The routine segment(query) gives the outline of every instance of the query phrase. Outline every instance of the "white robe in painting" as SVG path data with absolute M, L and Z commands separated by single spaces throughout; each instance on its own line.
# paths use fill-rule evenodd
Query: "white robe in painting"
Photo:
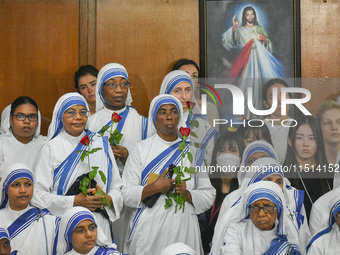
M 243 60 L 236 59 L 236 61 L 247 61 L 247 63 L 243 63 L 245 66 L 241 73 L 240 80 L 238 85 L 245 95 L 245 115 L 248 120 L 252 116 L 249 111 L 247 101 L 248 96 L 252 97 L 253 106 L 258 110 L 262 109 L 262 85 L 268 80 L 274 78 L 285 78 L 284 68 L 280 62 L 276 59 L 272 53 L 272 44 L 267 35 L 264 29 L 261 25 L 256 25 L 252 28 L 239 24 L 233 35 L 232 28 L 228 29 L 222 36 L 222 40 L 223 46 L 229 51 L 238 48 L 250 47 L 250 54 L 247 59 L 245 56 L 237 57 Z M 257 39 L 259 33 L 267 38 L 267 43 L 262 42 Z M 252 90 L 253 95 L 248 95 L 247 89 L 252 86 L 253 92 Z M 241 51 L 241 54 L 248 54 Z
M 29 166 L 30 170 L 31 168 L 34 173 L 35 169 L 36 163 L 40 150 L 43 145 L 45 141 L 45 137 L 41 136 L 35 137 L 27 144 L 24 144 L 18 141 L 11 132 L 0 136 L 0 168 L 4 165 L 14 163 L 19 162 L 24 163 Z M 0 171 L 0 176 L 2 174 Z
M 39 159 L 37 163 L 37 169 L 35 174 L 36 184 L 35 186 L 38 196 L 42 199 L 46 206 L 54 215 L 61 216 L 66 212 L 66 210 L 74 206 L 74 196 L 70 196 L 58 195 L 57 192 L 59 181 L 53 185 L 54 171 L 74 150 L 80 142 L 81 138 L 85 136 L 85 131 L 78 137 L 71 136 L 63 130 L 56 137 L 44 145 L 41 151 Z M 122 181 L 111 149 L 108 150 L 112 163 L 112 169 L 109 170 L 105 160 L 98 162 L 100 154 L 104 153 L 104 149 L 98 151 L 91 155 L 90 158 L 91 166 L 99 166 L 99 168 L 108 177 L 107 171 L 112 171 L 112 180 L 108 192 L 106 192 L 106 186 L 102 181 L 99 174 L 96 175 L 95 179 L 107 194 L 111 196 L 113 205 L 110 210 L 106 205 L 105 208 L 111 222 L 112 222 L 119 218 L 123 203 L 121 192 Z M 67 189 L 73 184 L 77 177 L 89 171 L 87 160 L 79 161 L 72 175 L 70 176 Z M 94 213 L 97 222 L 109 239 L 111 235 L 111 231 L 109 222 L 101 213 Z M 93 148 L 97 148 L 96 143 L 94 143 Z M 97 134 L 100 139 L 102 138 Z
M 337 224 L 333 224 L 332 230 L 326 234 L 323 235 L 314 241 L 312 245 L 311 245 L 307 254 L 310 255 L 318 255 L 322 254 L 333 255 L 337 255 L 340 253 L 340 249 L 339 245 L 340 241 L 340 233 L 339 228 Z
M 18 254 L 33 255 L 41 254 L 52 255 L 52 252 L 55 239 L 55 234 L 57 223 L 57 217 L 50 215 L 46 215 L 31 223 L 31 225 L 22 231 L 17 235 L 11 239 L 11 247 L 12 251 L 17 250 Z M 5 208 L 0 210 L 0 226 L 6 228 L 7 228 L 19 217 L 33 207 L 29 206 L 25 209 L 20 211 L 16 211 L 11 209 L 8 204 Z
M 290 124 L 291 126 L 292 121 L 288 121 L 285 123 L 283 123 L 287 126 L 272 124 L 272 121 L 265 120 L 267 121 L 263 122 L 266 124 L 270 132 L 271 137 L 274 148 L 278 155 L 280 164 L 281 163 L 282 165 L 285 159 L 288 144 L 287 141 Z
M 178 210 L 175 214 L 175 205 L 168 209 L 164 208 L 166 195 L 162 194 L 152 208 L 147 208 L 141 200 L 143 188 L 141 178 L 142 172 L 148 164 L 162 152 L 180 140 L 179 138 L 172 142 L 168 142 L 161 139 L 158 135 L 155 135 L 139 143 L 134 147 L 130 154 L 123 173 L 123 196 L 125 205 L 134 208 L 134 213 L 130 219 L 128 235 L 126 238 L 126 248 L 124 252 L 132 255 L 136 254 L 141 255 L 159 254 L 167 246 L 174 243 L 181 242 L 189 246 L 200 254 L 203 252 L 200 237 L 200 233 L 197 215 L 205 211 L 211 207 L 214 201 L 215 195 L 215 190 L 212 186 L 207 176 L 198 176 L 204 173 L 200 173 L 191 176 L 191 180 L 186 182 L 186 189 L 191 193 L 193 205 L 187 202 L 185 205 L 185 211 Z M 132 230 L 134 217 L 140 208 L 145 208 L 139 216 L 137 222 Z M 156 169 L 155 173 L 158 173 L 173 153 L 170 153 L 165 161 Z M 186 157 L 184 161 L 184 166 L 188 166 L 190 163 Z M 186 174 L 185 179 L 190 175 Z M 192 155 L 196 154 L 191 151 Z
M 273 239 L 277 237 L 276 235 L 277 227 L 275 227 L 271 230 L 267 231 L 262 231 L 255 226 L 250 219 L 246 219 L 240 222 L 231 224 L 227 227 L 226 232 L 224 238 L 225 245 L 221 247 L 219 254 L 224 255 L 236 255 L 243 254 L 262 255 L 267 251 L 270 246 Z
M 142 129 L 143 121 L 145 118 L 139 114 L 133 107 L 129 107 L 129 112 L 121 132 L 123 136 L 119 144 L 120 145 L 126 147 L 129 152 L 131 149 L 137 142 L 142 140 Z M 120 110 L 114 111 L 105 107 L 97 112 L 89 118 L 88 123 L 89 130 L 95 132 L 99 132 L 111 119 L 112 115 L 114 112 L 120 115 L 120 114 L 126 110 L 126 107 Z M 120 173 L 122 173 L 124 167 L 121 161 L 117 159 L 117 164 L 119 168 Z M 110 137 L 109 133 L 110 129 L 105 131 L 104 136 Z M 117 128 L 118 123 L 114 123 L 112 131 Z

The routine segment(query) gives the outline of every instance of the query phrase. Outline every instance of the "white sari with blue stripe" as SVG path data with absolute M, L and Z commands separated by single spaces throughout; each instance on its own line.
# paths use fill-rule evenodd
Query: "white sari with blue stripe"
M 224 230 L 218 243 L 214 243 L 210 254 L 250 254 L 259 255 L 264 254 L 268 255 L 287 254 L 294 254 L 299 255 L 301 254 L 299 245 L 298 234 L 296 230 L 289 220 L 288 220 L 284 196 L 282 191 L 278 185 L 269 181 L 261 181 L 251 185 L 243 192 L 241 197 L 226 214 L 224 225 Z M 261 199 L 266 199 L 272 202 L 276 205 L 278 214 L 273 230 L 266 231 L 262 231 L 255 227 L 250 218 L 248 209 L 249 205 Z
M 176 150 L 166 154 L 155 163 L 154 167 L 149 168 L 148 174 L 142 171 L 157 157 L 172 146 L 177 144 L 181 139 L 169 142 L 163 140 L 157 135 L 155 135 L 137 144 L 130 153 L 123 175 L 123 191 L 124 203 L 128 206 L 134 208 L 134 212 L 129 222 L 129 229 L 124 253 L 139 254 L 159 254 L 162 249 L 171 244 L 177 242 L 182 242 L 188 245 L 196 251 L 201 251 L 201 245 L 197 214 L 201 213 L 210 208 L 214 200 L 215 192 L 214 188 L 211 186 L 209 178 L 205 176 L 192 175 L 190 180 L 186 182 L 186 189 L 191 192 L 193 205 L 186 203 L 184 213 L 180 209 L 175 215 L 175 206 L 168 209 L 164 208 L 166 195 L 162 194 L 152 208 L 148 208 L 141 200 L 142 192 L 145 185 L 149 171 L 158 174 L 167 166 L 169 160 L 176 151 Z M 190 166 L 188 159 L 184 159 L 184 166 Z M 179 166 L 180 162 L 178 158 L 175 162 Z M 185 178 L 189 177 L 189 174 L 185 174 Z M 194 155 L 193 151 L 190 152 Z

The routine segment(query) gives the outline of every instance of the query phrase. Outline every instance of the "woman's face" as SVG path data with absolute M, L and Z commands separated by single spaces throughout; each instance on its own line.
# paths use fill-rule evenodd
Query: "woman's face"
M 90 74 L 86 74 L 86 75 L 79 78 L 78 82 L 78 86 L 79 92 L 86 100 L 89 104 L 91 104 L 95 103 L 96 99 L 96 86 L 97 78 Z
M 251 164 L 255 162 L 258 159 L 265 157 L 271 157 L 266 153 L 261 151 L 257 151 L 253 153 L 248 159 L 245 163 L 246 163 L 246 166 L 251 166 Z
M 73 249 L 77 252 L 81 254 L 86 254 L 90 252 L 96 244 L 97 238 L 97 227 L 95 223 L 91 220 L 90 219 L 86 219 L 82 221 L 75 227 L 75 228 L 72 233 L 72 243 Z
M 198 78 L 199 74 L 197 69 L 194 65 L 190 64 L 186 65 L 184 65 L 179 68 L 179 70 L 182 70 L 186 72 L 190 75 L 194 82 L 195 84 L 198 80 Z
M 9 204 L 12 210 L 17 210 L 17 211 L 25 209 L 27 207 L 33 196 L 33 184 L 30 179 L 26 178 L 21 178 L 16 180 L 12 183 L 10 185 L 7 192 L 9 200 Z
M 253 223 L 256 227 L 262 231 L 267 231 L 273 229 L 275 224 L 275 221 L 278 215 L 277 209 L 275 204 L 269 200 L 267 199 L 260 199 L 249 206 L 250 217 Z M 256 212 L 252 212 L 253 209 Z M 263 208 L 258 208 L 260 207 L 265 207 Z M 259 209 L 258 213 L 256 211 Z
M 183 82 L 174 87 L 170 94 L 174 96 L 178 99 L 179 99 L 182 104 L 183 108 L 183 112 L 186 112 L 188 109 L 188 107 L 186 103 L 187 101 L 191 101 L 191 88 L 190 84 L 186 82 Z
M 266 99 L 264 100 L 264 104 L 268 109 L 271 108 L 271 107 L 273 103 L 273 88 L 277 88 L 277 96 L 278 100 L 277 103 L 277 107 L 273 113 L 271 114 L 278 117 L 282 116 L 281 115 L 281 89 L 286 87 L 282 84 L 275 84 L 271 86 L 270 86 L 268 90 L 267 89 Z M 286 115 L 288 115 L 289 106 L 287 103 L 286 108 Z M 290 98 L 289 94 L 287 94 L 286 97 L 288 99 Z
M 240 157 L 240 153 L 236 142 L 234 141 L 233 140 L 232 145 L 229 149 L 229 145 L 230 144 L 226 143 L 225 144 L 221 151 L 217 152 L 217 153 L 216 157 L 220 156 L 222 154 L 229 153 L 237 156 Z
M 250 130 L 246 137 L 244 137 L 244 140 L 245 146 L 249 145 L 250 143 L 258 140 L 255 135 L 253 130 Z M 261 130 L 259 130 L 259 133 L 260 139 L 258 139 L 266 142 L 268 142 L 263 136 Z
M 38 125 L 38 113 L 36 108 L 32 104 L 26 103 L 28 104 L 23 104 L 18 106 L 15 110 L 13 115 L 10 118 L 10 125 L 12 129 L 12 131 L 15 137 L 19 140 L 31 138 L 32 139 Z M 18 120 L 18 118 L 24 118 L 25 116 L 25 120 Z
M 323 136 L 325 143 L 340 143 L 340 109 L 330 109 L 323 113 L 321 117 L 321 122 L 320 124 Z
M 265 181 L 271 181 L 277 184 L 281 187 L 282 190 L 283 188 L 283 180 L 281 175 L 277 174 L 273 174 L 263 179 Z
M 0 239 L 0 255 L 10 255 L 11 251 L 11 247 L 10 242 L 7 238 L 4 238 Z
M 297 156 L 296 154 L 297 159 L 305 160 L 309 160 L 313 158 L 314 158 L 317 148 L 317 144 L 315 138 L 315 137 L 311 128 L 308 124 L 303 124 L 297 129 L 296 136 L 294 143 L 296 152 Z
M 67 109 L 64 113 L 62 118 L 62 122 L 64 127 L 64 129 L 69 135 L 74 136 L 80 136 L 83 131 L 86 125 L 88 116 L 88 112 L 86 108 L 82 105 L 74 105 Z

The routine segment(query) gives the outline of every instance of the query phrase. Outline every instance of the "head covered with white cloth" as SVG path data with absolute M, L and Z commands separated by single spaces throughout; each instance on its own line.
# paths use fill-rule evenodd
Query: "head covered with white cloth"
M 276 238 L 272 239 L 270 246 L 265 254 L 287 254 L 287 249 L 291 250 L 289 254 L 300 254 L 298 236 L 296 231 L 292 224 L 289 224 L 287 216 L 285 199 L 281 188 L 275 183 L 268 181 L 261 181 L 251 185 L 243 192 L 241 197 L 238 201 L 227 213 L 223 219 L 225 221 L 218 223 L 223 225 L 224 230 L 218 238 L 214 239 L 211 254 L 219 254 L 220 249 L 224 244 L 224 237 L 227 228 L 230 224 L 239 222 L 245 220 L 250 220 L 249 206 L 255 202 L 262 199 L 266 199 L 274 203 L 277 209 L 276 232 Z M 253 240 L 244 240 L 243 242 L 252 247 Z M 254 251 L 254 255 L 259 253 L 262 251 Z
M 148 123 L 148 134 L 155 134 L 157 128 L 155 124 L 156 120 L 156 116 L 159 109 L 162 105 L 167 104 L 172 104 L 177 108 L 179 115 L 179 120 L 178 127 L 180 127 L 179 124 L 180 124 L 182 119 L 183 119 L 183 109 L 181 106 L 181 102 L 175 97 L 171 95 L 163 94 L 165 95 L 159 95 L 154 98 L 151 103 L 149 108 Z
M 160 95 L 163 94 L 171 94 L 171 93 L 176 86 L 184 82 L 189 84 L 192 91 L 194 88 L 194 83 L 192 79 L 188 73 L 182 70 L 174 70 L 167 74 L 163 80 L 161 86 L 160 91 Z M 193 113 L 199 114 L 200 113 L 200 109 L 197 103 L 193 93 L 191 91 L 191 96 L 190 101 L 195 103 L 195 105 L 193 109 L 192 108 Z
M 33 173 L 26 164 L 22 163 L 12 163 L 5 166 L 4 165 L 2 178 L 0 184 L 0 209 L 2 209 L 8 206 L 9 206 L 8 197 L 8 189 L 13 182 L 17 180 L 22 178 L 26 178 L 30 180 L 34 187 L 34 180 Z M 43 203 L 39 197 L 35 193 L 33 189 L 33 196 L 30 202 L 31 205 L 40 209 L 42 209 L 46 208 L 45 204 Z
M 96 112 L 104 108 L 105 103 L 103 93 L 103 89 L 104 83 L 110 79 L 117 77 L 121 77 L 127 80 L 128 83 L 130 84 L 127 71 L 123 65 L 116 63 L 110 63 L 101 68 L 99 72 L 97 79 L 96 94 Z M 132 97 L 131 95 L 130 88 L 128 88 L 128 90 L 127 97 L 125 102 L 125 106 L 130 106 L 132 101 Z
M 262 141 L 258 140 L 253 142 L 246 146 L 246 147 L 243 153 L 241 163 L 241 168 L 243 168 L 247 166 L 249 162 L 248 162 L 251 156 L 258 152 L 267 154 L 269 157 L 274 159 L 278 162 L 279 162 L 279 158 L 275 150 L 272 145 L 264 141 Z M 246 172 L 239 171 L 238 174 L 238 181 L 240 186 L 241 186 L 245 178 Z
M 116 244 L 109 241 L 105 235 L 102 230 L 97 224 L 95 220 L 94 216 L 92 212 L 86 208 L 80 206 L 76 206 L 67 210 L 61 219 L 60 224 L 58 236 L 57 249 L 57 255 L 63 255 L 73 249 L 72 242 L 72 235 L 73 231 L 79 223 L 86 219 L 90 220 L 97 225 L 97 238 L 96 245 L 103 247 L 108 250 L 116 251 Z M 117 253 L 112 253 L 115 254 Z
M 46 141 L 48 141 L 52 139 L 58 135 L 63 128 L 62 118 L 66 110 L 75 105 L 80 105 L 84 106 L 88 111 L 89 109 L 88 105 L 84 97 L 78 93 L 72 92 L 74 93 L 67 93 L 60 97 L 55 106 L 54 109 L 51 123 L 48 130 L 48 133 Z
M 175 243 L 168 246 L 164 249 L 161 251 L 160 255 L 198 255 L 198 253 L 192 249 L 192 248 L 187 245 L 183 243 Z

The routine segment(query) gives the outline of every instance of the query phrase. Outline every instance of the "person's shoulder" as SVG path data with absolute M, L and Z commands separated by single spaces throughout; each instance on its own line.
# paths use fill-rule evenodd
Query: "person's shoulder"
M 146 118 L 144 116 L 137 111 L 134 107 L 130 106 L 129 107 L 129 116 L 130 114 L 136 116 L 138 118 Z

